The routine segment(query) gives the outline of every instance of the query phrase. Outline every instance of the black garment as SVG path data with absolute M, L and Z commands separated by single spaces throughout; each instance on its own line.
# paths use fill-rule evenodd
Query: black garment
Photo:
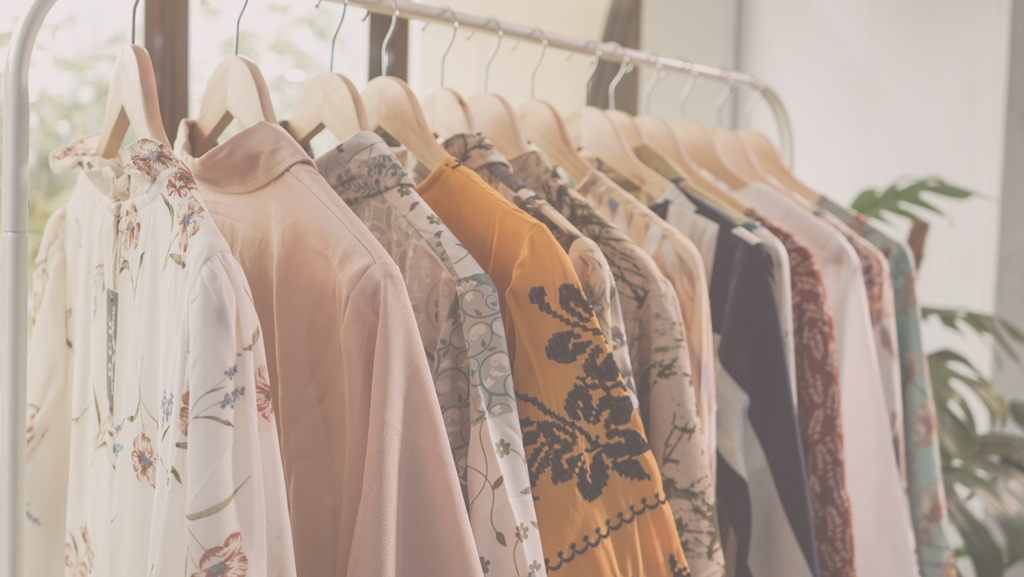
M 737 235 L 735 221 L 702 199 L 688 193 L 680 186 L 699 214 L 715 222 L 719 227 L 709 291 L 713 330 L 720 339 L 718 355 L 721 366 L 743 390 L 750 399 L 748 417 L 765 453 L 780 500 L 809 567 L 815 576 L 819 575 L 804 462 L 789 378 L 777 301 L 773 260 L 763 243 L 753 244 Z M 748 562 L 751 533 L 751 501 L 746 479 L 719 456 L 718 501 L 737 537 L 737 577 L 748 577 L 753 574 Z M 663 200 L 650 208 L 664 218 L 667 214 L 669 200 Z

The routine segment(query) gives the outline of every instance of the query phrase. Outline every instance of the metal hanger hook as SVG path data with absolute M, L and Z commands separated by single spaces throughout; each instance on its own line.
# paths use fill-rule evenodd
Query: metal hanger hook
M 541 36 L 540 49 L 530 72 L 530 89 L 529 94 L 531 99 L 534 98 L 537 72 L 544 58 L 548 44 L 548 40 L 546 34 L 539 26 L 534 26 Z
M 381 51 L 381 76 L 387 76 L 387 69 L 389 62 L 389 57 L 387 49 L 396 26 L 397 20 L 400 13 L 397 3 L 397 0 L 392 0 L 393 12 L 389 28 L 383 40 Z
M 245 0 L 240 12 L 238 18 L 236 22 L 236 30 L 234 46 L 234 55 L 238 56 L 239 50 L 240 28 L 240 23 L 248 4 L 249 0 Z
M 131 36 L 131 44 L 135 44 L 136 32 L 136 18 L 137 8 L 139 4 L 140 0 L 135 0 L 133 7 L 132 13 Z
M 744 111 L 744 115 L 747 120 L 747 127 L 751 126 L 754 112 L 758 106 L 764 99 L 764 93 L 766 86 L 763 82 L 759 82 L 757 88 L 756 93 Z
M 600 44 L 592 40 L 588 40 L 586 44 L 594 46 L 594 54 L 591 60 L 591 63 L 584 77 L 582 89 L 582 106 L 585 107 L 588 105 L 589 92 L 590 84 L 598 68 L 603 52 L 600 47 Z
M 667 73 L 663 71 L 664 65 L 657 53 L 651 50 L 645 50 L 643 51 L 649 53 L 656 59 L 655 72 L 651 79 L 648 83 L 643 92 L 643 104 L 642 109 L 644 114 L 650 114 L 650 101 L 653 90 L 660 81 L 667 77 Z
M 721 110 L 733 92 L 735 85 L 735 81 L 730 73 L 727 77 L 727 83 L 725 88 L 715 104 L 715 109 L 717 114 Z
M 456 14 L 452 8 L 447 5 L 443 5 L 442 8 L 448 11 L 452 20 L 452 31 L 448 42 L 442 54 L 440 64 L 439 83 L 439 87 L 444 87 L 444 82 L 446 59 L 456 39 L 458 33 L 459 23 Z
M 492 63 L 498 52 L 504 33 L 500 23 L 497 18 L 492 15 L 488 16 L 488 20 L 493 21 L 496 28 L 496 41 L 484 64 L 483 77 L 483 92 L 488 92 L 489 76 L 489 70 Z
M 688 99 L 700 81 L 697 70 L 695 68 L 691 68 L 689 81 L 680 94 L 678 101 L 678 105 L 683 116 L 685 117 L 686 105 Z
M 344 0 L 343 5 L 343 11 L 339 22 L 332 38 L 331 45 L 330 60 L 329 71 L 333 72 L 336 48 L 336 42 L 345 19 L 349 2 L 349 0 Z M 319 7 L 323 0 L 319 0 L 314 8 L 319 8 Z
M 616 106 L 615 91 L 619 83 L 625 75 L 633 68 L 630 62 L 630 57 L 626 55 L 624 47 L 616 42 L 611 42 L 618 46 L 622 59 L 619 70 L 610 83 L 608 89 L 608 100 L 609 110 L 615 110 Z

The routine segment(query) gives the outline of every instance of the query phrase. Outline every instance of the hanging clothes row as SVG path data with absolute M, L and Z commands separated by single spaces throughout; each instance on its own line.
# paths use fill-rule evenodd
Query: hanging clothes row
M 944 577 L 956 574 L 943 528 L 945 512 L 933 407 L 921 351 L 913 269 L 907 249 L 859 216 L 798 182 L 764 135 L 586 106 L 564 115 L 534 96 L 517 107 L 488 91 L 466 99 L 444 86 L 419 99 L 401 79 L 381 75 L 360 93 L 347 78 L 329 71 L 312 77 L 289 120 L 279 123 L 257 64 L 237 54 L 214 71 L 195 119 L 182 120 L 173 146 L 164 134 L 148 54 L 135 44 L 124 49 L 115 66 L 103 129 L 50 154 L 52 170 L 79 174 L 69 201 L 47 223 L 32 282 L 33 332 L 28 368 L 27 497 L 29 575 L 234 575 L 784 577 Z M 326 128 L 341 144 L 314 159 L 307 143 Z M 243 129 L 226 139 L 221 133 L 235 119 Z M 120 149 L 130 124 L 139 140 Z M 626 55 L 609 93 L 631 65 Z

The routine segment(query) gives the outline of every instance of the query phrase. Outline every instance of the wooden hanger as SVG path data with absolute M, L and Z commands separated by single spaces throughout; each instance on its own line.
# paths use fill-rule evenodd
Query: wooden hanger
M 232 55 L 224 59 L 214 71 L 207 84 L 191 134 L 193 154 L 200 156 L 217 145 L 217 140 L 233 119 L 237 119 L 245 129 L 263 121 L 277 123 L 266 82 L 255 63 L 244 56 Z
M 711 134 L 708 129 L 693 121 L 686 119 L 677 119 L 670 122 L 669 125 L 678 142 L 692 160 L 699 166 L 707 171 L 733 189 L 740 189 L 750 184 L 751 180 L 738 173 L 728 166 L 721 157 Z
M 425 118 L 419 102 L 409 86 L 401 79 L 387 75 L 388 59 L 387 48 L 394 30 L 399 12 L 396 1 L 392 0 L 393 12 L 389 28 L 382 43 L 381 52 L 381 75 L 371 80 L 362 93 L 370 128 L 374 131 L 403 145 L 415 156 L 418 161 L 432 170 L 441 165 L 450 155 L 436 140 Z
M 485 134 L 499 152 L 508 159 L 515 158 L 529 151 L 527 137 L 516 111 L 507 100 L 497 94 L 488 92 L 481 92 L 470 97 L 467 103 L 473 114 L 478 129 Z
M 335 45 L 347 12 L 348 1 L 345 0 L 342 15 L 331 42 L 331 54 L 329 71 L 317 74 L 305 85 L 297 100 L 287 124 L 287 130 L 303 147 L 307 146 L 312 138 L 327 128 L 337 140 L 344 141 L 359 131 L 369 130 L 369 124 L 361 97 L 352 82 L 344 76 L 333 72 Z
M 549 103 L 538 99 L 531 99 L 519 106 L 517 112 L 522 127 L 529 141 L 547 153 L 558 167 L 563 169 L 578 183 L 584 181 L 594 169 L 579 153 L 562 117 Z
M 602 109 L 588 106 L 568 115 L 567 122 L 570 134 L 577 139 L 583 149 L 595 155 L 603 162 L 639 187 L 646 198 L 641 198 L 648 204 L 652 203 L 662 196 L 669 187 L 674 186 L 669 180 L 648 167 L 639 160 L 627 142 L 623 134 Z
M 253 60 L 238 55 L 240 22 L 249 1 L 245 1 L 236 23 L 235 50 L 233 55 L 226 58 L 217 66 L 207 84 L 191 134 L 192 153 L 198 157 L 216 146 L 218 138 L 234 118 L 246 129 L 262 121 L 277 123 L 266 82 Z
M 449 6 L 442 7 L 450 13 L 452 20 L 452 33 L 441 57 L 439 86 L 426 94 L 422 102 L 424 115 L 428 125 L 437 136 L 443 140 L 459 134 L 475 133 L 477 130 L 472 113 L 462 96 L 453 90 L 445 87 L 444 82 L 445 63 L 449 52 L 456 38 L 459 25 L 456 15 Z
M 762 171 L 760 167 L 756 166 L 748 149 L 741 139 L 731 130 L 720 127 L 714 127 L 710 129 L 718 153 L 731 169 L 741 174 L 747 179 L 753 182 L 760 182 L 778 188 L 779 184 L 774 178 Z
M 739 137 L 752 153 L 755 162 L 765 172 L 772 176 L 787 189 L 801 195 L 808 200 L 814 203 L 818 202 L 820 195 L 812 189 L 799 181 L 785 165 L 778 153 L 777 149 L 765 135 L 752 131 L 736 131 Z
M 352 82 L 342 75 L 334 72 L 323 72 L 314 76 L 304 87 L 297 100 L 292 114 L 287 123 L 287 131 L 303 146 L 309 145 L 310 140 L 326 128 L 338 141 L 344 141 L 357 132 L 370 130 L 370 125 L 362 99 Z
M 441 164 L 450 155 L 436 140 L 428 125 L 416 96 L 405 82 L 398 78 L 387 76 L 380 76 L 370 81 L 362 93 L 370 129 L 378 133 L 396 140 L 403 145 L 415 156 L 417 160 L 432 170 Z
M 501 38 L 500 23 L 495 20 L 499 35 L 494 49 L 485 64 L 483 91 L 471 96 L 468 103 L 475 116 L 479 128 L 506 158 L 512 159 L 528 152 L 529 147 L 526 135 L 515 110 L 507 100 L 501 96 L 487 91 L 487 79 L 489 75 L 489 67 Z M 534 99 L 535 76 L 547 48 L 547 36 L 538 28 L 542 37 L 541 48 L 530 74 L 530 99 Z
M 139 138 L 149 138 L 170 146 L 161 118 L 154 71 L 148 52 L 141 46 L 130 44 L 122 49 L 115 63 L 110 86 L 97 152 L 99 156 L 110 159 L 117 156 L 129 126 L 134 128 L 135 135 Z

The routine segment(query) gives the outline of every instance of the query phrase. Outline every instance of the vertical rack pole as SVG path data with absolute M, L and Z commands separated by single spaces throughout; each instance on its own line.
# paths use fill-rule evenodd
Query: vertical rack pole
M 10 42 L 4 77 L 3 182 L 0 188 L 0 311 L 0 472 L 0 575 L 7 577 L 25 577 L 25 504 L 27 319 L 28 299 L 28 232 L 29 114 L 28 79 L 31 53 L 43 21 L 56 0 L 35 0 L 20 23 Z

